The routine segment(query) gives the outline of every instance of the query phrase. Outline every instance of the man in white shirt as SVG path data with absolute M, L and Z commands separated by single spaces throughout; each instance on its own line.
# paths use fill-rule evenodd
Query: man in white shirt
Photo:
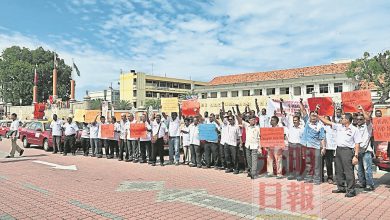
M 103 150 L 102 150 L 104 147 L 106 156 L 108 158 L 110 153 L 109 152 L 108 139 L 104 138 L 101 137 L 101 125 L 106 124 L 106 120 L 105 116 L 100 116 L 100 122 L 98 123 L 99 127 L 99 131 L 98 135 L 99 141 L 97 153 L 97 158 L 102 158 L 103 154 Z
M 167 120 L 168 127 L 169 141 L 169 164 L 171 164 L 175 163 L 175 165 L 179 165 L 180 157 L 180 123 L 181 119 L 180 108 L 179 110 L 179 118 L 177 113 L 176 112 L 172 112 L 170 117 Z
M 72 121 L 72 117 L 68 117 L 67 122 L 63 126 L 65 136 L 64 143 L 64 151 L 63 156 L 66 156 L 68 152 L 71 152 L 74 157 L 76 154 L 76 148 L 75 144 L 77 131 L 79 130 L 77 124 Z
M 327 180 L 328 184 L 333 184 L 335 179 L 334 178 L 334 168 L 333 170 L 334 157 L 337 146 L 336 141 L 337 135 L 336 130 L 329 125 L 324 125 L 325 135 L 326 149 L 325 153 L 322 157 L 322 181 L 324 181 L 324 168 L 326 164 Z M 329 116 L 325 116 L 327 120 L 331 121 L 331 119 Z
M 97 116 L 98 118 L 100 114 L 98 114 L 95 118 L 94 123 L 93 121 L 90 125 L 89 123 L 90 133 L 90 144 L 92 152 L 91 158 L 92 157 L 96 157 L 99 143 L 99 138 L 98 140 L 99 132 L 99 125 L 96 120 L 97 120 Z
M 245 129 L 245 133 L 246 137 L 245 136 L 246 144 L 245 142 L 246 148 L 246 156 L 248 167 L 249 167 L 248 176 L 252 179 L 256 178 L 258 172 L 257 171 L 258 153 L 262 154 L 261 153 L 261 150 L 259 145 L 260 141 L 260 130 L 259 126 L 256 125 L 256 117 L 257 116 L 253 115 L 249 117 L 249 123 L 243 121 L 241 117 L 237 117 L 239 125 L 240 124 L 242 124 Z
M 211 166 L 211 154 L 213 160 L 214 166 L 216 166 L 218 161 L 219 155 L 219 151 L 218 140 L 214 141 L 205 141 L 204 148 L 204 152 L 206 164 L 206 167 L 204 168 L 210 168 Z M 216 127 L 216 132 L 220 132 L 220 127 L 219 123 L 216 119 L 214 114 L 212 112 L 209 116 L 208 121 L 204 123 L 207 124 L 214 124 Z
M 193 123 L 189 126 L 190 142 L 191 160 L 190 167 L 196 167 L 200 168 L 202 167 L 201 162 L 201 152 L 199 134 L 199 121 L 198 117 L 194 117 L 193 119 Z
M 108 141 L 109 152 L 109 156 L 107 156 L 107 159 L 113 159 L 114 157 L 114 152 L 115 150 L 117 157 L 119 154 L 119 147 L 118 143 L 120 136 L 120 125 L 117 121 L 115 116 L 112 116 L 111 118 L 111 122 L 114 126 L 114 138 L 110 140 L 106 140 Z
M 137 122 L 133 114 L 131 112 L 128 117 L 128 123 L 129 127 L 128 128 L 127 139 L 128 155 L 126 152 L 126 162 L 134 161 L 132 162 L 137 163 L 138 163 L 139 159 L 139 153 L 138 138 L 132 138 L 130 134 L 131 134 L 131 128 L 130 130 L 131 125 L 137 123 Z
M 257 99 L 255 99 L 255 103 L 257 111 L 257 112 L 259 119 L 259 124 L 260 128 L 266 127 L 270 127 L 270 117 L 268 116 L 265 108 L 261 109 L 261 113 L 260 110 L 260 108 L 258 104 Z
M 159 115 L 156 115 L 155 119 L 152 123 L 152 152 L 153 150 L 152 166 L 156 165 L 157 155 L 158 153 L 160 160 L 160 165 L 164 167 L 164 143 L 167 143 L 168 130 L 165 124 L 161 120 L 161 115 L 157 114 Z
M 152 158 L 151 153 L 152 155 L 151 140 L 151 135 L 152 129 L 150 125 L 150 121 L 149 120 L 147 112 L 146 114 L 141 115 L 140 122 L 141 123 L 145 124 L 146 133 L 146 137 L 144 138 L 140 138 L 140 148 L 141 158 L 140 163 L 146 163 L 147 161 L 146 159 L 148 155 L 149 160 Z
M 6 156 L 6 158 L 13 158 L 15 153 L 15 151 L 19 152 L 19 155 L 22 156 L 24 152 L 24 150 L 19 147 L 16 142 L 19 136 L 18 127 L 19 129 L 19 120 L 17 120 L 17 114 L 13 113 L 11 115 L 12 122 L 10 128 L 10 135 L 9 135 L 11 139 L 12 145 L 11 151 L 9 156 Z
M 123 160 L 123 155 L 124 151 L 126 151 L 126 155 L 128 155 L 127 141 L 126 140 L 129 127 L 129 126 L 125 112 L 121 114 L 120 128 L 120 132 L 119 149 L 119 153 L 118 160 L 121 161 Z
M 235 124 L 235 121 L 234 116 L 228 116 L 228 123 L 226 123 L 226 120 L 222 125 L 222 129 L 225 130 L 224 140 L 220 141 L 225 143 L 225 158 L 227 166 L 226 171 L 224 172 L 228 173 L 233 172 L 233 174 L 237 174 L 239 173 L 238 166 L 238 152 L 239 154 L 238 139 L 239 141 L 242 134 L 241 135 L 241 130 L 239 126 Z
M 81 137 L 81 145 L 83 149 L 84 155 L 84 156 L 88 156 L 89 152 L 90 144 L 89 139 L 90 141 L 90 129 L 87 123 L 84 122 L 83 125 Z
M 55 154 L 59 151 L 61 154 L 62 152 L 61 145 L 62 127 L 63 122 L 60 120 L 58 120 L 58 118 L 56 114 L 53 114 L 53 120 L 50 125 L 52 135 L 53 145 L 53 154 Z

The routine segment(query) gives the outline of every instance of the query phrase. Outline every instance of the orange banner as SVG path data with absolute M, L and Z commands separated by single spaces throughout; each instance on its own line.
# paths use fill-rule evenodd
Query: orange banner
M 371 91 L 369 90 L 359 90 L 355 91 L 347 92 L 342 92 L 341 96 L 342 100 L 343 108 L 344 112 L 348 113 L 359 112 L 357 108 L 358 105 L 361 105 L 364 109 L 366 111 L 372 111 L 372 106 Z
M 390 117 L 381 117 L 379 118 L 373 118 L 373 126 L 374 140 L 377 141 L 390 141 Z
M 114 115 L 117 121 L 120 121 L 121 119 L 121 114 L 124 113 L 126 114 L 126 118 L 127 117 L 129 113 L 125 112 L 114 112 Z
M 284 128 L 282 127 L 274 127 L 272 128 L 260 128 L 260 146 L 263 147 L 268 147 L 273 148 L 277 147 L 279 148 L 283 148 L 285 147 L 284 136 Z
M 130 124 L 130 138 L 145 138 L 147 134 L 146 128 L 144 123 L 132 123 L 134 124 Z
M 100 126 L 101 132 L 101 138 L 104 139 L 114 139 L 114 124 L 103 124 Z
M 311 111 L 315 111 L 316 109 L 317 104 L 321 105 L 320 106 L 318 113 L 321 116 L 333 116 L 334 112 L 334 110 L 333 101 L 331 97 L 314 97 L 312 98 L 308 98 L 308 102 L 310 110 Z
M 101 111 L 99 110 L 86 110 L 85 113 L 85 118 L 84 122 L 89 123 L 95 122 L 94 121 L 95 119 L 98 114 L 100 115 Z M 100 116 L 99 115 L 97 118 L 97 121 L 101 121 L 99 120 Z
M 200 103 L 196 100 L 187 100 L 182 102 L 182 115 L 187 116 L 197 116 L 199 114 L 200 110 Z

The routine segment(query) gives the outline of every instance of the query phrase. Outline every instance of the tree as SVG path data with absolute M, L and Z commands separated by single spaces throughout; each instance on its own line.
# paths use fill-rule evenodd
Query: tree
M 120 101 L 115 104 L 114 103 L 114 108 L 118 110 L 131 110 L 133 106 L 132 105 L 129 101 L 124 100 L 120 100 Z
M 380 101 L 379 99 L 378 104 L 382 104 L 389 99 L 390 85 L 390 50 L 372 57 L 371 58 L 369 53 L 365 52 L 363 57 L 356 60 L 351 63 L 346 73 L 349 78 L 353 78 L 358 80 L 361 82 L 358 86 L 359 90 L 364 85 L 370 84 L 375 86 L 380 96 Z
M 145 108 L 148 109 L 150 105 L 151 107 L 152 105 L 152 108 L 156 110 L 160 108 L 161 104 L 161 100 L 159 99 L 147 99 L 145 102 Z
M 41 47 L 34 50 L 17 46 L 13 46 L 3 51 L 0 58 L 0 92 L 2 95 L 5 102 L 10 102 L 14 105 L 19 105 L 19 99 L 22 99 L 22 103 L 26 105 L 32 104 L 34 80 L 34 73 L 35 65 L 37 65 L 38 81 L 38 92 L 37 94 L 38 102 L 42 102 L 48 99 L 52 92 L 52 73 L 54 65 L 53 61 L 55 52 L 45 50 Z M 70 90 L 71 66 L 66 65 L 63 59 L 57 59 L 58 64 L 57 71 L 57 96 L 65 101 L 69 99 Z
M 100 99 L 93 99 L 95 100 L 91 100 L 90 105 L 91 110 L 100 110 L 102 106 L 102 101 L 104 100 Z

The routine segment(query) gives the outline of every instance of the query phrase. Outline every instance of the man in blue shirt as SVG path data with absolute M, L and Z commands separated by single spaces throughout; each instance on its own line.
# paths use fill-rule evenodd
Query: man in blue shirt
M 319 122 L 317 111 L 313 111 L 308 115 L 305 109 L 301 98 L 300 103 L 301 112 L 305 123 L 304 131 L 301 140 L 301 144 L 304 146 L 305 158 L 309 158 L 310 162 L 308 167 L 307 174 L 306 179 L 305 177 L 306 182 L 310 183 L 314 182 L 314 184 L 318 185 L 321 183 L 322 171 L 322 166 L 321 162 L 322 162 L 321 154 L 325 152 L 325 133 L 323 124 Z M 319 106 L 315 109 L 318 110 Z

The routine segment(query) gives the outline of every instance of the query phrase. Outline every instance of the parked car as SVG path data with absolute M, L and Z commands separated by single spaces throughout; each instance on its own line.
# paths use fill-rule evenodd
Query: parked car
M 380 142 L 378 143 L 377 143 L 375 159 L 373 160 L 375 165 L 381 170 L 383 170 L 389 172 L 390 172 L 390 160 L 389 156 L 390 151 L 389 146 L 390 145 L 389 142 Z
M 25 148 L 29 148 L 31 144 L 32 145 L 42 146 L 45 151 L 49 151 L 53 146 L 52 137 L 50 126 L 50 123 L 47 121 L 32 121 L 25 126 L 25 127 L 20 129 L 20 140 L 22 141 L 23 145 Z
M 8 131 L 9 131 L 11 123 L 13 122 L 9 120 L 2 120 L 4 121 L 0 121 L 0 135 L 1 137 L 5 137 L 7 138 L 7 136 L 6 136 Z

